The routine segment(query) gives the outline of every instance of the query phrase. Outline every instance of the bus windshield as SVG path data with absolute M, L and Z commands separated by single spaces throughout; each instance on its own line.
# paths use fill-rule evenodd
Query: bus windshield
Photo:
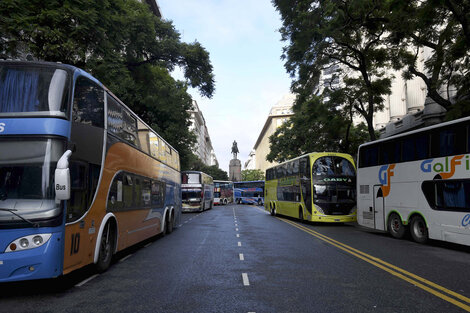
M 182 184 L 199 184 L 201 183 L 200 174 L 198 173 L 183 173 L 182 176 Z
M 31 211 L 38 210 L 43 211 L 51 208 L 47 206 L 54 206 L 55 193 L 53 184 L 56 165 L 64 150 L 64 145 L 63 141 L 52 139 L 18 140 L 9 139 L 2 139 L 0 142 L 0 151 L 8 151 L 8 153 L 0 153 L 0 207 L 25 211 Z M 38 203 L 38 200 L 51 200 L 50 203 Z
M 312 169 L 312 176 L 314 177 L 335 176 L 355 176 L 355 170 L 353 165 L 346 159 L 341 157 L 329 156 L 318 158 L 315 162 Z
M 26 114 L 59 115 L 65 117 L 68 85 L 68 75 L 65 70 L 46 67 L 25 67 L 9 65 L 0 65 L 0 116 L 6 116 L 21 113 Z
M 196 199 L 200 200 L 201 198 L 201 193 L 202 189 L 201 188 L 197 188 L 191 189 L 183 188 L 182 191 L 182 199 L 183 201 L 187 201 L 192 199 Z

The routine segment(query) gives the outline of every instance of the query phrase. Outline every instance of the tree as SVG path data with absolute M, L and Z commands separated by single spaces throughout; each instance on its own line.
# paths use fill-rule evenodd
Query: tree
M 354 155 L 359 145 L 367 140 L 368 134 L 366 126 L 362 124 L 354 126 L 352 122 L 352 116 L 344 116 L 344 112 L 339 108 L 327 103 L 321 97 L 313 96 L 308 100 L 304 100 L 294 107 L 294 116 L 280 127 L 276 131 L 270 138 L 270 151 L 266 159 L 271 162 L 275 161 L 282 162 L 313 151 L 327 151 L 348 153 Z
M 0 5 L 0 57 L 15 57 L 25 53 L 31 53 L 37 59 L 71 64 L 86 70 L 99 79 L 146 122 L 160 132 L 167 141 L 179 151 L 182 163 L 189 162 L 191 147 L 195 143 L 195 138 L 188 129 L 190 115 L 185 111 L 191 108 L 191 99 L 187 91 L 187 86 L 196 87 L 203 96 L 211 97 L 214 91 L 214 82 L 213 71 L 208 52 L 197 42 L 189 44 L 180 41 L 180 36 L 171 23 L 160 19 L 153 15 L 146 4 L 136 0 L 96 1 L 92 0 L 31 1 L 13 0 L 1 0 Z M 168 74 L 176 67 L 182 67 L 186 82 L 177 82 Z
M 388 30 L 391 34 L 388 39 L 389 45 L 395 49 L 394 59 L 396 68 L 405 68 L 404 77 L 408 79 L 419 76 L 426 84 L 428 96 L 448 111 L 448 118 L 456 118 L 470 114 L 470 18 L 467 13 L 470 8 L 470 4 L 468 0 L 456 2 L 452 0 L 408 1 L 401 1 L 395 0 L 389 2 L 390 12 L 386 23 Z M 418 57 L 423 50 L 427 51 L 430 56 L 424 63 L 424 69 L 418 65 Z
M 196 155 L 192 154 L 191 160 L 186 168 L 182 168 L 182 170 L 189 170 L 200 171 L 205 173 L 213 177 L 214 180 L 228 180 L 228 176 L 226 172 L 221 169 L 216 165 L 213 165 L 209 166 L 203 163 L 201 159 L 199 159 Z
M 264 180 L 265 178 L 265 176 L 263 172 L 259 169 L 250 170 L 252 169 L 246 169 L 241 171 L 242 181 L 251 181 Z
M 387 13 L 383 1 L 359 0 L 343 1 L 337 0 L 317 1 L 297 0 L 273 0 L 274 5 L 281 14 L 283 26 L 280 30 L 283 41 L 289 41 L 289 45 L 285 47 L 282 57 L 286 61 L 285 65 L 287 70 L 293 78 L 292 88 L 295 93 L 308 93 L 313 94 L 318 91 L 322 70 L 339 64 L 336 75 L 343 77 L 343 93 L 348 94 L 348 102 L 342 105 L 350 106 L 366 120 L 370 139 L 374 141 L 376 137 L 373 125 L 373 114 L 383 108 L 383 96 L 389 94 L 392 76 L 387 71 L 391 63 L 388 48 L 382 43 L 386 32 L 385 24 L 379 22 Z

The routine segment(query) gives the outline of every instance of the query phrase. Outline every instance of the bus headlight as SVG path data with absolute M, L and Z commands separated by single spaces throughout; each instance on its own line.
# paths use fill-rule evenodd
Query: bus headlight
M 23 238 L 19 240 L 20 247 L 24 249 L 26 249 L 29 245 L 29 240 L 27 238 Z
M 326 189 L 326 185 L 314 185 L 314 189 L 316 194 L 323 195 L 325 193 Z
M 317 212 L 320 214 L 324 214 L 323 215 L 325 214 L 323 210 L 322 211 L 321 207 L 316 205 L 315 208 L 316 211 L 318 211 L 314 213 L 318 213 Z
M 51 238 L 52 234 L 48 233 L 50 234 L 37 234 L 21 237 L 13 241 L 9 244 L 4 252 L 8 252 L 21 251 L 36 248 L 41 246 L 44 244 Z

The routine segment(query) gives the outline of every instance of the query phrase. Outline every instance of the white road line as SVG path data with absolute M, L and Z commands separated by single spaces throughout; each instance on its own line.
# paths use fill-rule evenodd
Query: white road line
M 244 261 L 244 256 L 241 252 L 239 255 L 240 261 Z
M 239 238 L 241 236 L 238 234 L 236 234 L 236 237 Z
M 98 276 L 100 275 L 98 274 L 96 274 L 92 276 L 79 283 L 74 286 L 76 287 L 80 287 L 84 285 L 85 284 Z
M 241 246 L 241 242 L 239 240 L 238 244 L 239 248 Z
M 236 231 L 239 231 L 238 227 L 237 229 L 236 227 Z
M 178 227 L 182 227 L 183 225 L 184 224 L 179 224 Z
M 250 285 L 247 273 L 242 273 L 243 284 L 244 286 L 248 286 Z
M 123 262 L 132 256 L 132 254 L 130 254 L 125 257 L 119 260 L 120 263 Z
M 238 226 L 237 222 L 235 225 L 236 226 Z
M 153 243 L 149 243 L 145 245 L 144 244 L 144 248 L 145 248 L 151 245 Z

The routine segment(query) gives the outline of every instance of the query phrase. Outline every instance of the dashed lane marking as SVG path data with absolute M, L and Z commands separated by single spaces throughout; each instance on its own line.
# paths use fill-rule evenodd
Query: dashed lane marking
M 239 240 L 238 245 L 239 247 L 242 246 L 241 242 Z
M 244 286 L 248 286 L 250 285 L 247 273 L 242 273 L 243 284 Z
M 132 254 L 130 254 L 125 257 L 119 260 L 120 263 L 124 262 L 126 260 L 132 256 Z
M 244 256 L 241 252 L 239 255 L 240 261 L 244 261 Z
M 74 286 L 76 287 L 80 287 L 84 285 L 85 284 L 98 276 L 100 275 L 98 274 L 96 274 L 92 276 L 79 283 Z

